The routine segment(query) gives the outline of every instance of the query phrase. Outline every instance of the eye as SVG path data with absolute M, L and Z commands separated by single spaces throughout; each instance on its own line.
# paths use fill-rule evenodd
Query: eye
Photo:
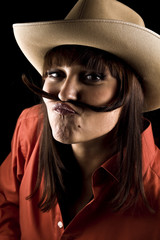
M 52 79 L 57 80 L 64 79 L 65 77 L 65 73 L 63 71 L 57 70 L 51 70 L 53 71 L 48 71 L 47 74 L 48 77 Z
M 99 75 L 95 74 L 90 74 L 86 76 L 86 79 L 90 81 L 100 81 L 101 79 L 101 77 Z
M 89 84 L 91 85 L 100 83 L 104 80 L 105 76 L 104 74 L 94 73 L 88 73 L 90 74 L 86 73 L 88 74 L 83 74 L 81 75 L 81 79 L 84 83 Z

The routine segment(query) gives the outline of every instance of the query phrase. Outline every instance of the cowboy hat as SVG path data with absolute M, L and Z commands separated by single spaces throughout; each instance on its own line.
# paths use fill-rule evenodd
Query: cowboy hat
M 17 42 L 23 53 L 40 74 L 42 74 L 44 57 L 47 51 L 59 45 L 83 45 L 101 49 L 111 53 L 119 57 L 128 63 L 143 79 L 142 85 L 144 93 L 145 101 L 144 111 L 151 111 L 160 108 L 160 35 L 146 28 L 142 19 L 137 13 L 125 5 L 115 0 L 79 0 L 64 20 L 54 21 L 40 22 L 17 24 L 13 24 L 14 34 Z

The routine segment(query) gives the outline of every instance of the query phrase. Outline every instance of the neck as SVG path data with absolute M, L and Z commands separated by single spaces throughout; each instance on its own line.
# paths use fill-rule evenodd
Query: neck
M 99 167 L 108 159 L 114 155 L 117 151 L 117 147 L 116 140 L 114 136 L 113 131 L 112 131 L 106 135 L 102 136 L 99 138 L 86 142 L 82 143 L 72 144 L 72 147 L 74 155 L 77 160 L 80 167 L 82 171 L 84 178 L 90 178 L 94 171 Z

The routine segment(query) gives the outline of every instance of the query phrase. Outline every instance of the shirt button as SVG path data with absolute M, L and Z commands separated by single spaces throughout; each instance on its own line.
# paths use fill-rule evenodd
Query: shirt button
M 57 224 L 59 228 L 62 228 L 63 227 L 63 223 L 60 221 L 59 220 L 58 224 Z

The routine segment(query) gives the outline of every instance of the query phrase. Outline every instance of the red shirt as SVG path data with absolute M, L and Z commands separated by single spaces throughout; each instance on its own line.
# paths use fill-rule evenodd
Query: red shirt
M 93 187 L 94 199 L 85 206 L 74 218 L 64 230 L 62 216 L 58 202 L 50 211 L 43 213 L 38 209 L 37 205 L 41 196 L 40 192 L 31 200 L 26 200 L 26 198 L 33 190 L 35 184 L 36 178 L 38 159 L 39 142 L 40 136 L 36 134 L 38 121 L 43 119 L 43 115 L 39 115 L 39 105 L 38 105 L 24 111 L 19 118 L 17 123 L 12 141 L 12 151 L 0 167 L 0 240 L 64 240 L 118 240 L 160 240 L 160 150 L 155 146 L 152 132 L 151 125 L 142 133 L 143 175 L 144 185 L 146 194 L 149 201 L 156 211 L 156 214 L 150 214 L 140 200 L 137 204 L 137 206 L 125 212 L 113 212 L 107 208 L 104 199 L 112 193 L 112 187 L 116 182 L 115 172 L 117 172 L 116 155 L 108 160 L 94 172 L 92 181 Z

